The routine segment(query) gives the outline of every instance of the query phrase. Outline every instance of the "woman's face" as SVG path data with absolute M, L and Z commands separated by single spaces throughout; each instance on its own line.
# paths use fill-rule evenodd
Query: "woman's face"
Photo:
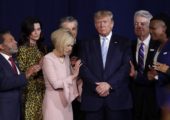
M 68 42 L 67 42 L 64 47 L 64 55 L 70 55 L 71 54 L 74 43 Z
M 31 41 L 32 40 L 35 41 L 39 40 L 41 32 L 41 28 L 40 23 L 34 23 L 34 29 L 31 33 L 29 37 Z
M 166 32 L 166 26 L 164 22 L 160 20 L 152 20 L 150 23 L 150 33 L 153 40 L 162 40 L 163 36 L 165 36 Z

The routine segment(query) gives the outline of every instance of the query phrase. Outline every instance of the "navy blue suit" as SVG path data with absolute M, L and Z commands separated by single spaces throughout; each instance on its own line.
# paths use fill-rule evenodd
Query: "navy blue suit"
M 160 72 L 158 74 L 158 80 L 157 91 L 157 95 L 158 103 L 160 107 L 167 105 L 170 105 L 170 80 L 168 75 Z M 166 44 L 163 47 L 158 56 L 158 57 L 157 61 L 161 63 L 168 64 L 166 65 L 170 66 L 170 40 L 168 40 Z
M 23 74 L 17 75 L 17 74 L 13 72 L 13 70 L 11 66 L 5 58 L 0 54 L 0 120 L 21 120 L 21 87 L 22 87 L 26 85 L 26 79 L 25 74 Z
M 131 53 L 130 46 L 130 41 L 127 39 L 116 35 L 112 35 L 109 46 L 108 51 L 105 67 L 105 70 L 103 67 L 100 41 L 99 37 L 87 40 L 82 42 L 81 59 L 83 63 L 83 64 L 80 70 L 80 74 L 83 80 L 83 84 L 82 103 L 82 109 L 86 111 L 97 111 L 103 107 L 104 106 L 106 106 L 104 107 L 113 111 L 122 110 L 128 110 L 132 108 L 132 104 L 131 93 L 130 94 L 128 83 L 129 85 L 129 76 L 130 66 L 129 61 Z M 97 94 L 96 89 L 96 82 L 106 82 L 110 84 L 112 88 L 110 91 L 110 94 L 106 97 L 101 97 Z

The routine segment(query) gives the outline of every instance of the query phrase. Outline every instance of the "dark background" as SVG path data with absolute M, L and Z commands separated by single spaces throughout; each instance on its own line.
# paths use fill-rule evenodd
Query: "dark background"
M 43 26 L 43 31 L 45 38 L 45 44 L 50 45 L 50 33 L 58 27 L 58 23 L 60 18 L 66 16 L 71 15 L 78 19 L 79 25 L 79 27 L 78 38 L 81 39 L 87 36 L 90 36 L 95 33 L 95 31 L 93 21 L 93 14 L 98 10 L 103 9 L 107 9 L 112 11 L 114 16 L 115 24 L 113 32 L 119 34 L 123 35 L 129 38 L 129 39 L 133 39 L 135 36 L 134 37 L 133 26 L 133 15 L 136 10 L 144 9 L 150 11 L 153 15 L 157 14 L 161 12 L 165 12 L 170 15 L 170 0 L 0 0 L 0 27 L 10 29 L 17 41 L 19 37 L 20 27 L 21 23 L 25 17 L 30 16 L 35 16 L 39 18 L 42 22 Z

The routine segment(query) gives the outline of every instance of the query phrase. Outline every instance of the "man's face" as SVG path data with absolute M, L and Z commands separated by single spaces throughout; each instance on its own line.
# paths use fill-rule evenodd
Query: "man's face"
M 134 30 L 137 37 L 142 38 L 146 38 L 149 34 L 149 20 L 144 17 L 138 16 L 134 19 Z
M 7 33 L 3 35 L 4 42 L 1 44 L 1 51 L 6 54 L 11 55 L 18 52 L 17 42 L 16 42 L 14 38 L 10 33 Z
M 103 17 L 96 19 L 95 20 L 95 25 L 96 29 L 100 35 L 105 36 L 106 36 L 111 32 L 113 28 L 113 24 L 114 24 L 111 18 L 109 17 L 111 16 L 103 16 Z
M 73 36 L 75 40 L 77 36 L 78 27 L 77 29 L 77 24 L 74 20 L 73 22 L 64 22 L 62 25 L 63 28 L 69 29 L 69 30 Z

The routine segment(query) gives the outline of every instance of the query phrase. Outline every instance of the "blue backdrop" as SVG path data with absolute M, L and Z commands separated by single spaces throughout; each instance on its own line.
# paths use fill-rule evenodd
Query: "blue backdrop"
M 170 0 L 0 0 L 0 27 L 7 28 L 11 30 L 16 39 L 17 40 L 19 36 L 20 27 L 21 23 L 25 17 L 30 16 L 34 16 L 39 17 L 43 24 L 43 30 L 45 37 L 45 43 L 50 46 L 50 33 L 55 29 L 58 27 L 58 23 L 60 18 L 68 15 L 71 15 L 78 19 L 79 25 L 79 29 L 78 38 L 80 39 L 87 36 L 90 36 L 95 33 L 95 30 L 93 22 L 93 13 L 100 9 L 108 9 L 112 11 L 114 15 L 115 24 L 114 28 L 114 32 L 125 36 L 129 38 L 129 39 L 133 39 L 134 37 L 133 24 L 133 15 L 136 10 L 145 9 L 145 10 L 149 10 L 153 15 L 161 12 L 165 12 L 169 14 L 170 14 Z

